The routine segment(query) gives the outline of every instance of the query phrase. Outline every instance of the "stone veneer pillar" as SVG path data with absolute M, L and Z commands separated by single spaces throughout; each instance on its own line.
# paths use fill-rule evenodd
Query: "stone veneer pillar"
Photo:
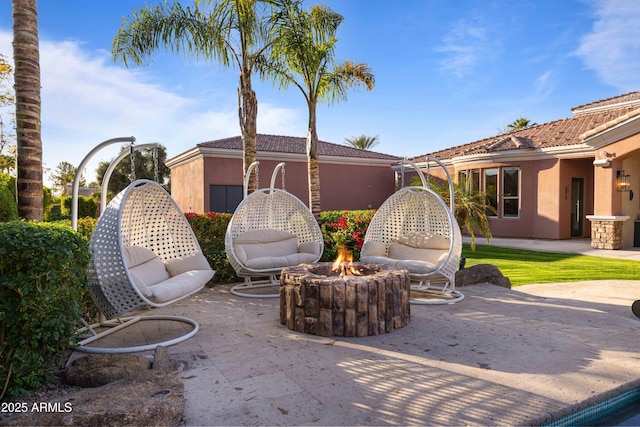
M 598 249 L 611 249 L 615 250 L 621 248 L 623 243 L 623 224 L 630 216 L 606 216 L 588 215 L 587 218 L 591 223 L 591 247 Z

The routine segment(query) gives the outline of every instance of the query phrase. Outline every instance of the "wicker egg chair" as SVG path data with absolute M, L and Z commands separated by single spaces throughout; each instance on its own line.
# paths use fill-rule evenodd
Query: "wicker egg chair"
M 283 268 L 305 263 L 318 262 L 325 246 L 319 225 L 311 212 L 303 202 L 294 195 L 282 189 L 273 188 L 276 175 L 281 167 L 284 175 L 284 163 L 278 164 L 274 170 L 270 188 L 260 188 L 247 196 L 248 179 L 253 168 L 257 168 L 259 162 L 255 162 L 250 168 L 245 181 L 245 197 L 236 209 L 228 225 L 225 237 L 225 248 L 228 259 L 238 276 L 244 278 L 244 282 L 233 286 L 230 291 L 237 296 L 261 298 L 278 297 L 280 293 L 267 293 L 255 290 L 280 285 L 277 277 Z
M 462 249 L 462 238 L 460 228 L 453 214 L 454 198 L 452 181 L 446 169 L 438 159 L 428 158 L 441 166 L 445 171 L 448 179 L 451 203 L 449 207 L 441 196 L 429 188 L 424 175 L 416 165 L 407 160 L 403 160 L 403 166 L 408 165 L 416 170 L 422 181 L 422 185 L 402 188 L 388 198 L 376 212 L 367 230 L 360 258 L 361 262 L 389 264 L 408 269 L 412 280 L 412 304 L 439 304 L 455 302 L 463 299 L 464 295 L 455 289 L 455 274 L 459 266 Z
M 99 310 L 106 319 L 117 319 L 111 322 L 102 322 L 99 326 L 118 326 L 99 334 L 94 333 L 92 327 L 87 325 L 94 335 L 80 342 L 76 349 L 92 353 L 122 353 L 149 350 L 161 345 L 168 346 L 185 340 L 196 334 L 200 326 L 194 321 L 183 317 L 171 316 L 141 316 L 125 319 L 119 317 L 134 310 L 168 306 L 199 291 L 215 275 L 202 253 L 201 249 L 188 221 L 170 195 L 157 182 L 141 179 L 133 182 L 110 201 L 95 226 L 90 243 L 91 261 L 88 268 L 89 291 Z M 183 336 L 163 342 L 132 347 L 105 348 L 87 345 L 123 327 L 131 325 L 141 320 L 168 320 L 184 322 L 192 326 L 192 330 Z

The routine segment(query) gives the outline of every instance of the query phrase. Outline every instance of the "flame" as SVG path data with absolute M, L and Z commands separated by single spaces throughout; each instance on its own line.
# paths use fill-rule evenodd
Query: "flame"
M 333 263 L 331 270 L 333 272 L 339 272 L 339 276 L 342 277 L 346 275 L 363 275 L 357 268 L 353 266 L 353 256 L 348 250 L 345 245 L 340 245 L 338 248 L 338 255 L 336 259 Z

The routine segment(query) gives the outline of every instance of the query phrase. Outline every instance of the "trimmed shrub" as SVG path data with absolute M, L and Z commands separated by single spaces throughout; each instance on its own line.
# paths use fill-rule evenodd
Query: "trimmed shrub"
M 227 227 L 231 219 L 232 215 L 227 213 L 221 213 L 209 212 L 204 214 L 186 213 L 185 215 L 191 226 L 204 254 L 211 266 L 216 272 L 211 283 L 232 283 L 240 281 L 233 268 L 229 262 L 226 255 L 224 240 Z
M 98 204 L 94 198 L 79 195 L 78 198 L 78 218 L 89 217 L 96 217 L 97 212 L 98 208 Z M 71 218 L 71 208 L 72 196 L 66 196 L 61 199 L 61 215 L 66 218 Z
M 12 221 L 0 224 L 0 275 L 2 279 L 0 286 L 0 382 L 3 388 L 0 399 L 16 397 L 45 383 L 63 360 L 66 350 L 73 344 L 75 328 L 81 316 L 81 300 L 86 287 L 86 269 L 89 258 L 87 242 L 81 235 L 64 226 L 37 222 Z
M 353 211 L 325 211 L 320 213 L 320 224 L 323 236 L 325 247 L 321 261 L 334 261 L 338 253 L 338 246 L 343 245 L 350 251 L 353 256 L 354 261 L 358 261 L 360 257 L 360 251 L 363 244 L 366 231 L 376 210 L 355 210 Z
M 0 173 L 0 221 L 9 221 L 18 219 L 18 213 L 16 195 L 16 185 L 15 178 L 7 174 Z

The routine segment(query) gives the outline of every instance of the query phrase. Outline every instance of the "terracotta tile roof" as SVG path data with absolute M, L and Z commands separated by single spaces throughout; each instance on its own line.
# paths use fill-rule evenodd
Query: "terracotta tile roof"
M 627 94 L 574 108 L 579 113 L 572 117 L 558 120 L 503 134 L 412 158 L 414 162 L 423 162 L 428 155 L 442 160 L 448 160 L 456 157 L 494 153 L 507 151 L 541 149 L 582 144 L 585 137 L 605 129 L 640 114 L 640 91 Z
M 306 155 L 306 138 L 298 137 L 258 134 L 256 140 L 257 151 L 268 152 L 297 154 Z M 379 159 L 399 160 L 400 157 L 367 150 L 358 149 L 348 146 L 323 141 L 319 141 L 319 155 L 328 156 Z M 228 138 L 205 142 L 196 145 L 199 147 L 216 148 L 223 149 L 242 150 L 242 143 L 240 135 Z

